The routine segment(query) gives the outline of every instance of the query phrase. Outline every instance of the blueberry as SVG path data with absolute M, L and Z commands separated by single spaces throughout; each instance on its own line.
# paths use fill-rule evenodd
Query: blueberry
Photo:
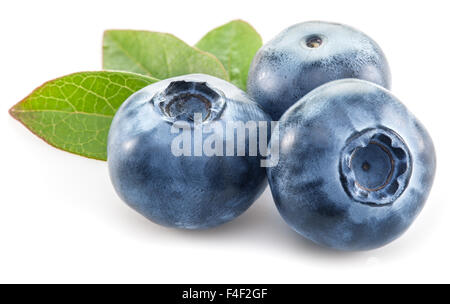
M 208 155 L 201 151 L 197 153 L 196 143 L 200 142 L 200 150 L 207 139 L 217 135 L 218 140 L 211 144 L 211 148 L 226 146 L 231 139 L 218 133 L 221 127 L 231 121 L 239 121 L 245 123 L 249 121 L 270 121 L 269 116 L 242 91 L 230 83 L 211 76 L 197 74 L 177 77 L 155 83 L 133 94 L 120 108 L 113 119 L 108 139 L 108 164 L 111 179 L 117 193 L 130 206 L 149 219 L 161 225 L 190 229 L 198 229 L 216 226 L 231 220 L 245 211 L 261 193 L 267 184 L 265 169 L 260 166 L 261 155 L 252 156 L 249 152 L 242 156 L 222 156 L 218 153 Z M 173 154 L 173 146 L 182 148 L 187 153 Z M 187 134 L 186 140 L 182 145 L 175 140 Z M 254 130 L 248 129 L 244 135 L 247 140 Z M 202 128 L 212 128 L 209 133 L 201 132 Z M 200 119 L 195 119 L 196 112 Z
M 248 76 L 247 90 L 252 99 L 261 104 L 267 113 L 271 115 L 274 120 L 278 120 L 287 109 L 306 94 L 317 87 L 330 81 L 347 78 L 355 78 L 370 81 L 389 89 L 391 81 L 390 70 L 386 59 L 380 47 L 368 36 L 357 30 L 341 24 L 322 22 L 308 22 L 295 25 L 288 28 L 262 47 L 254 57 Z
M 274 141 L 279 138 L 279 162 L 277 166 L 268 169 L 268 179 L 277 208 L 287 223 L 297 232 L 318 244 L 341 250 L 366 250 L 383 246 L 400 236 L 411 224 L 423 207 L 432 186 L 436 165 L 435 151 L 431 138 L 421 123 L 408 111 L 406 107 L 387 90 L 370 82 L 354 79 L 345 79 L 328 83 L 312 91 L 288 110 L 281 118 L 278 129 L 272 134 L 271 152 L 275 154 Z

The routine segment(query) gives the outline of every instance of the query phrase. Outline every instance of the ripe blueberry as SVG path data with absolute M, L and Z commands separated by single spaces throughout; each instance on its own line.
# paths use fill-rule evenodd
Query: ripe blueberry
M 344 25 L 324 22 L 308 22 L 295 25 L 288 28 L 262 47 L 254 57 L 248 76 L 247 90 L 252 99 L 261 104 L 267 113 L 271 115 L 274 120 L 278 120 L 287 109 L 307 93 L 319 86 L 330 81 L 347 78 L 356 78 L 373 82 L 389 89 L 391 81 L 390 72 L 387 61 L 381 49 L 371 38 L 357 30 Z
M 212 125 L 220 127 L 231 121 L 248 122 L 270 121 L 269 116 L 241 90 L 226 81 L 208 75 L 196 74 L 167 79 L 151 85 L 133 94 L 119 109 L 113 120 L 108 139 L 108 162 L 111 179 L 118 194 L 126 203 L 152 221 L 166 226 L 193 229 L 207 228 L 219 225 L 233 219 L 245 211 L 261 193 L 267 184 L 265 169 L 260 166 L 261 154 L 255 155 L 231 156 L 227 153 L 208 155 L 204 152 L 197 153 L 198 142 L 202 146 L 212 135 L 214 140 L 213 150 L 221 146 L 228 148 L 230 142 L 229 133 L 221 133 L 219 128 L 212 128 Z M 248 128 L 243 134 L 248 152 L 249 137 L 255 135 L 256 130 Z M 174 154 L 173 149 L 181 146 L 185 153 Z M 187 140 L 181 145 L 175 140 L 181 136 Z M 201 128 L 211 127 L 210 133 L 202 133 Z M 199 120 L 194 119 L 199 112 Z M 179 132 L 187 132 L 187 137 Z M 189 142 L 192 146 L 184 146 Z
M 297 232 L 318 244 L 342 250 L 365 250 L 380 247 L 396 239 L 409 227 L 424 205 L 432 186 L 436 165 L 435 151 L 431 138 L 421 123 L 387 90 L 370 82 L 353 79 L 346 79 L 328 83 L 312 91 L 288 110 L 279 121 L 279 129 L 273 132 L 271 142 L 279 138 L 279 162 L 276 167 L 268 168 L 268 179 L 277 208 L 288 224 Z

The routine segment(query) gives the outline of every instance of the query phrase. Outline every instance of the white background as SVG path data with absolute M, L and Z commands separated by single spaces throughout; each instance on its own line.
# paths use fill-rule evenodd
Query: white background
M 450 162 L 449 118 L 450 24 L 448 1 L 274 1 L 130 1 L 2 1 L 0 5 L 0 135 L 0 282 L 74 282 L 223 283 L 427 282 L 450 282 L 450 224 L 448 199 Z M 50 147 L 9 116 L 7 110 L 45 81 L 74 72 L 101 69 L 101 38 L 104 29 L 143 29 L 173 33 L 192 45 L 209 30 L 237 18 L 250 22 L 260 33 L 266 42 L 286 27 L 302 21 L 319 20 L 342 22 L 358 28 L 376 40 L 382 47 L 390 63 L 393 77 L 393 91 L 423 122 L 434 139 L 438 156 L 438 169 L 435 184 L 427 205 L 411 228 L 398 240 L 383 248 L 369 252 L 341 253 L 320 248 L 304 240 L 289 229 L 278 214 L 268 191 L 241 217 L 221 227 L 207 231 L 181 231 L 161 227 L 148 221 L 130 209 L 117 197 L 109 180 L 106 163 L 83 158 Z

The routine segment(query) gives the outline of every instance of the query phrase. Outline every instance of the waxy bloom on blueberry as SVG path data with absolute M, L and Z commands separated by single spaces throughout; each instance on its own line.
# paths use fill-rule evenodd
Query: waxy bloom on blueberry
M 250 148 L 249 138 L 257 138 L 258 129 L 249 128 L 241 134 L 245 141 L 245 156 L 237 153 L 237 144 L 232 149 L 233 155 L 200 151 L 203 145 L 212 136 L 215 140 L 209 149 L 215 151 L 229 149 L 229 143 L 234 144 L 236 132 L 228 133 L 222 132 L 228 122 L 235 121 L 244 124 L 248 122 L 270 122 L 269 116 L 241 90 L 226 81 L 208 75 L 194 74 L 167 79 L 148 86 L 132 95 L 120 108 L 115 116 L 109 132 L 108 145 L 108 162 L 111 179 L 118 194 L 126 203 L 152 221 L 166 226 L 193 229 L 213 227 L 234 219 L 246 210 L 262 192 L 267 184 L 265 168 L 261 166 L 261 153 L 249 153 Z M 211 128 L 208 134 L 202 133 L 202 128 Z M 265 143 L 270 135 L 270 131 L 265 134 Z M 188 132 L 180 135 L 178 130 Z M 187 141 L 178 141 L 181 137 Z M 197 146 L 200 138 L 200 150 Z
M 312 91 L 288 110 L 280 119 L 279 128 L 275 130 L 272 139 L 279 138 L 279 162 L 277 166 L 267 169 L 269 182 L 276 205 L 283 218 L 297 232 L 318 244 L 342 250 L 365 250 L 380 247 L 399 237 L 411 224 L 423 207 L 430 191 L 435 174 L 436 160 L 433 142 L 422 124 L 408 111 L 406 107 L 387 90 L 370 82 L 354 79 L 346 79 L 328 83 Z
M 306 22 L 289 27 L 263 46 L 254 57 L 249 73 L 247 88 L 249 95 L 257 102 L 262 105 L 264 109 L 274 120 L 278 120 L 287 109 L 306 94 L 317 87 L 330 81 L 347 78 L 355 78 L 370 81 L 389 89 L 391 82 L 390 70 L 386 59 L 381 49 L 370 37 L 355 29 L 341 24 L 322 22 Z

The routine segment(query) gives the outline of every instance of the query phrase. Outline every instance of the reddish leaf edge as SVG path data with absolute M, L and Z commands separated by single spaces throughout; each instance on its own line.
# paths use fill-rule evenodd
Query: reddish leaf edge
M 109 72 L 127 74 L 133 75 L 137 75 L 141 77 L 146 77 L 155 80 L 155 82 L 160 81 L 153 77 L 136 73 L 129 72 L 116 70 L 103 70 L 101 71 L 87 71 L 77 72 L 69 74 L 49 80 L 45 82 L 41 85 L 36 88 L 29 94 L 11 107 L 8 111 L 12 118 L 19 122 L 23 126 L 27 129 L 33 134 L 40 139 L 49 145 L 61 151 L 83 157 L 88 159 L 92 159 L 102 161 L 107 161 L 107 159 L 99 158 L 101 157 L 88 156 L 78 153 L 65 150 L 51 143 L 47 140 L 39 135 L 28 126 L 16 115 L 15 108 L 20 104 L 25 101 L 32 96 L 35 92 L 39 90 L 48 84 L 54 81 L 61 79 L 65 77 L 72 76 L 77 74 L 99 72 Z

